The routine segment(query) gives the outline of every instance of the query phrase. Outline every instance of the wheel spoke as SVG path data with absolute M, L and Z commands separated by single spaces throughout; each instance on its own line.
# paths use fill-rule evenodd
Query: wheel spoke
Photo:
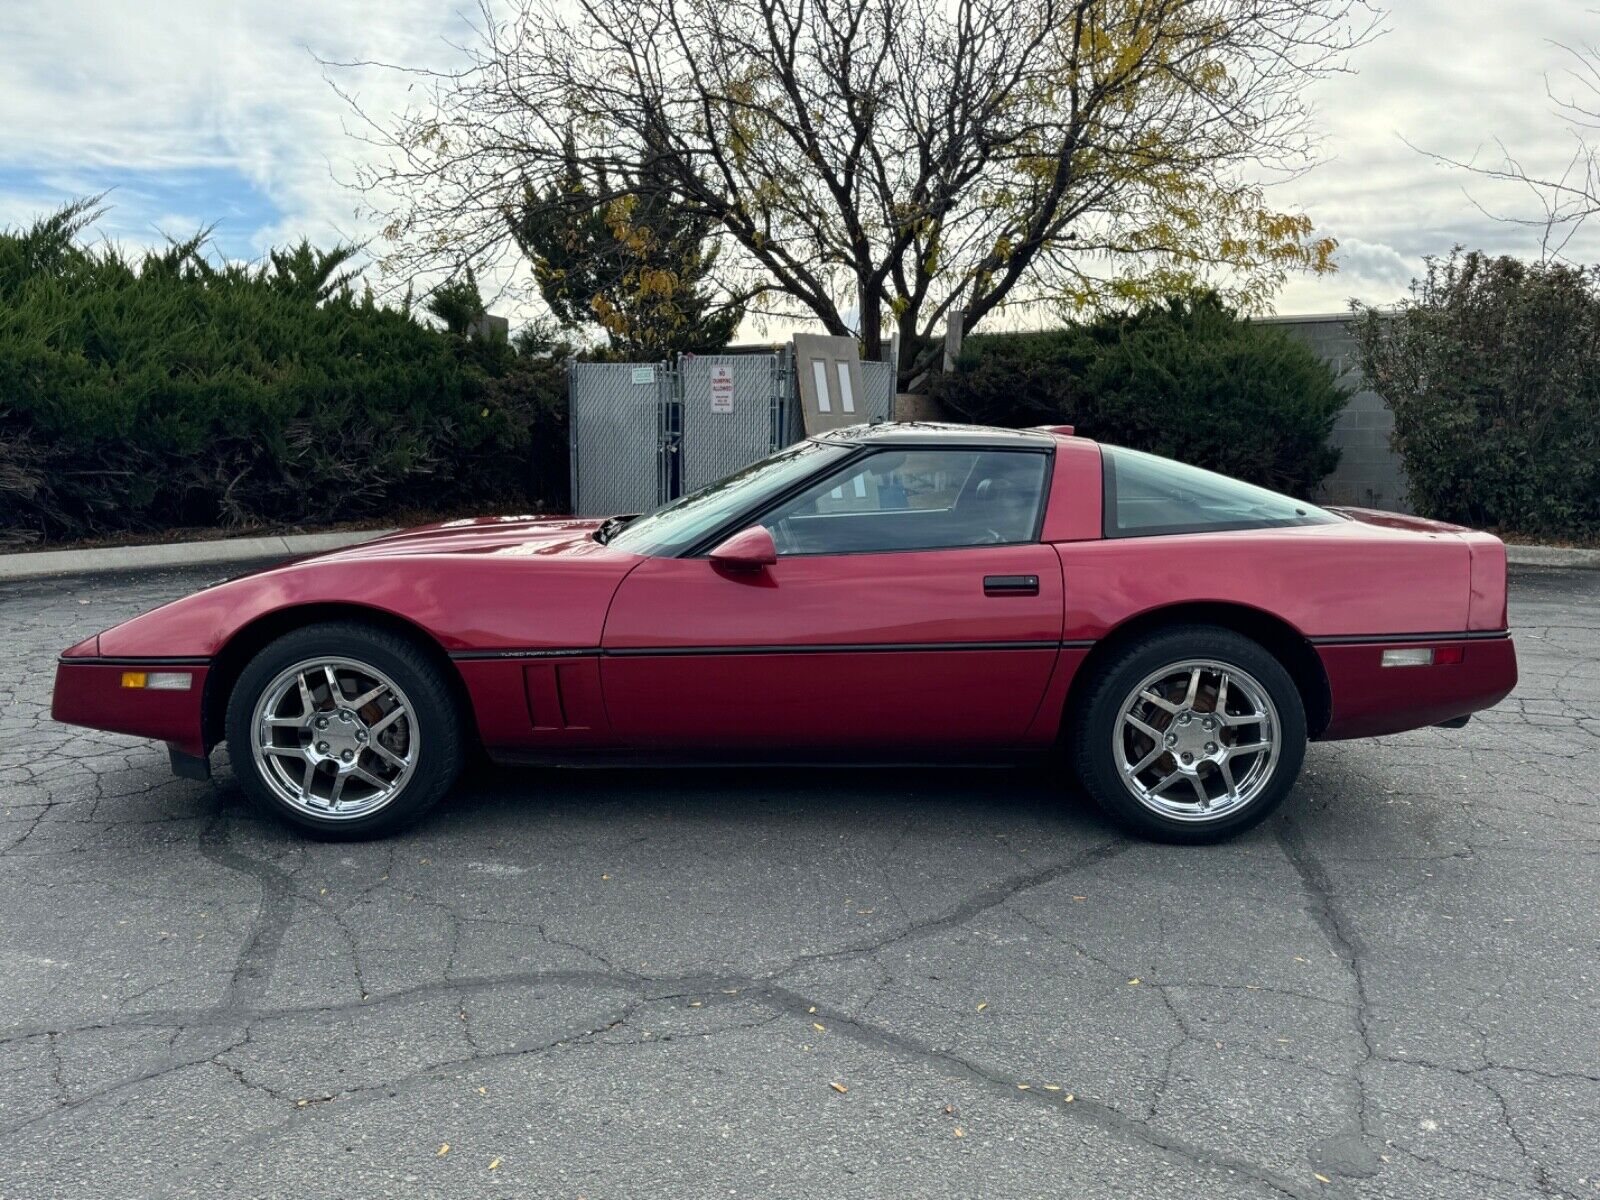
M 296 681 L 303 708 L 302 716 L 307 717 L 318 710 L 304 673 L 303 672 L 296 676 Z
M 1197 802 L 1202 809 L 1210 808 L 1210 800 L 1203 783 L 1198 774 L 1192 774 L 1189 778 L 1197 797 Z
M 396 754 L 387 747 L 376 741 L 370 741 L 367 747 L 390 765 L 398 769 L 404 769 L 408 764 L 408 760 Z
M 1226 756 L 1217 764 L 1226 788 L 1227 795 L 1231 796 L 1237 794 L 1237 786 L 1232 772 L 1230 759 Z
M 388 684 L 380 683 L 373 688 L 359 696 L 347 701 L 348 707 L 358 710 L 371 703 L 384 694 L 389 691 Z
M 375 788 L 382 790 L 388 789 L 392 785 L 358 764 L 351 769 L 351 773 Z
M 1227 695 L 1230 680 L 1228 673 L 1224 672 L 1220 674 L 1217 694 L 1214 709 L 1219 718 L 1223 718 L 1225 724 Z
M 1183 706 L 1192 708 L 1198 692 L 1201 675 L 1201 668 L 1197 666 L 1192 668 Z
M 1170 785 L 1184 777 L 1184 773 L 1180 770 L 1174 770 L 1148 790 L 1150 795 L 1154 796 L 1166 789 Z
M 374 737 L 386 729 L 397 720 L 407 714 L 404 705 L 397 704 L 393 709 L 368 727 L 369 734 Z
M 1176 714 L 1179 710 L 1179 705 L 1167 700 L 1152 689 L 1147 688 L 1139 693 L 1140 698 L 1162 709 L 1170 714 Z
M 335 708 L 339 707 L 345 698 L 336 676 L 333 665 L 324 665 L 324 671 L 332 702 Z
M 304 717 L 268 717 L 265 722 L 266 726 L 275 728 L 290 727 L 298 728 L 304 724 Z
M 1123 718 L 1126 723 L 1155 741 L 1159 746 L 1162 742 L 1163 734 L 1159 730 L 1130 713 L 1126 713 Z
M 308 756 L 306 756 L 301 786 L 304 797 L 308 800 L 313 800 L 312 785 L 317 767 L 316 763 Z
M 1228 747 L 1226 757 L 1230 759 L 1238 755 L 1265 751 L 1271 748 L 1271 743 L 1267 741 L 1259 741 L 1254 743 L 1235 745 Z
M 282 757 L 298 759 L 305 759 L 306 755 L 303 748 L 297 746 L 293 747 L 274 745 L 267 745 L 262 748 L 264 754 Z
M 332 806 L 337 807 L 349 775 L 347 771 L 338 771 L 332 784 L 329 799 Z
M 1265 714 L 1257 711 L 1246 714 L 1227 714 L 1219 711 L 1216 716 L 1220 725 L 1232 728 L 1260 724 L 1265 718 Z
M 1165 752 L 1165 747 L 1158 742 L 1155 748 L 1136 764 L 1124 768 L 1127 774 L 1135 777 L 1145 770 Z

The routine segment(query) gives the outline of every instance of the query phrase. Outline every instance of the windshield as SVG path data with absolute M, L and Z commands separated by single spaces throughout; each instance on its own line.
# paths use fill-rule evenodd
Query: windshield
M 1143 452 L 1110 446 L 1102 447 L 1105 475 L 1104 533 L 1107 538 L 1231 530 L 1257 529 L 1335 523 L 1340 518 L 1316 506 L 1225 476 Z
M 655 556 L 670 555 L 690 547 L 742 510 L 753 508 L 819 470 L 853 452 L 849 447 L 805 440 L 666 505 L 645 516 L 633 520 L 611 536 L 606 544 L 635 553 Z

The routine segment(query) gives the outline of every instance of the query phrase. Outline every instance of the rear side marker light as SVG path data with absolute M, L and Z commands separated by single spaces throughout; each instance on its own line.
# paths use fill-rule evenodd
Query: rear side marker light
M 1383 650 L 1380 664 L 1384 667 L 1402 667 L 1461 664 L 1464 660 L 1464 647 L 1458 645 L 1433 648 L 1408 648 Z
M 121 688 L 129 689 L 184 691 L 189 690 L 192 684 L 192 675 L 187 672 L 150 672 L 131 671 L 121 673 Z

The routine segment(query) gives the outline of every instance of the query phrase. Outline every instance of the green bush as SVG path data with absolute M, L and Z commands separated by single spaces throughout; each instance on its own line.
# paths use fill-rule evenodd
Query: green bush
M 25 230 L 0 233 L 0 541 L 39 541 L 173 527 L 318 522 L 363 517 L 395 506 L 450 507 L 472 504 L 565 505 L 565 383 L 560 364 L 432 328 L 406 312 L 355 295 L 342 269 L 352 251 L 317 252 L 305 244 L 255 267 L 212 264 L 197 239 L 133 261 L 113 248 L 85 249 L 79 240 L 94 211 L 79 203 Z
M 1596 270 L 1455 252 L 1444 262 L 1433 262 L 1397 314 L 1357 311 L 1363 371 L 1396 415 L 1392 443 L 1406 468 L 1412 502 L 1426 516 L 1536 535 L 1591 536 L 1600 533 L 1600 276 Z
M 1007 426 L 1070 422 L 1086 437 L 1161 454 L 1292 494 L 1306 494 L 1337 465 L 1338 451 L 1327 444 L 1331 429 L 1347 398 L 1330 367 L 1311 350 L 1281 330 L 1242 319 L 1212 294 L 1203 293 L 1042 333 L 976 335 L 968 339 L 955 372 L 935 377 L 930 391 L 950 412 L 970 421 Z

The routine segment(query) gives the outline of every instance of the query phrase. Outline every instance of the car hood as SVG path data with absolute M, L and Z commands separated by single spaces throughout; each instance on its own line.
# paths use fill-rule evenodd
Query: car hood
M 557 556 L 592 553 L 601 547 L 591 537 L 601 522 L 597 519 L 566 517 L 505 516 L 455 519 L 403 530 L 348 547 L 307 556 L 299 562 L 413 556 L 456 555 Z

